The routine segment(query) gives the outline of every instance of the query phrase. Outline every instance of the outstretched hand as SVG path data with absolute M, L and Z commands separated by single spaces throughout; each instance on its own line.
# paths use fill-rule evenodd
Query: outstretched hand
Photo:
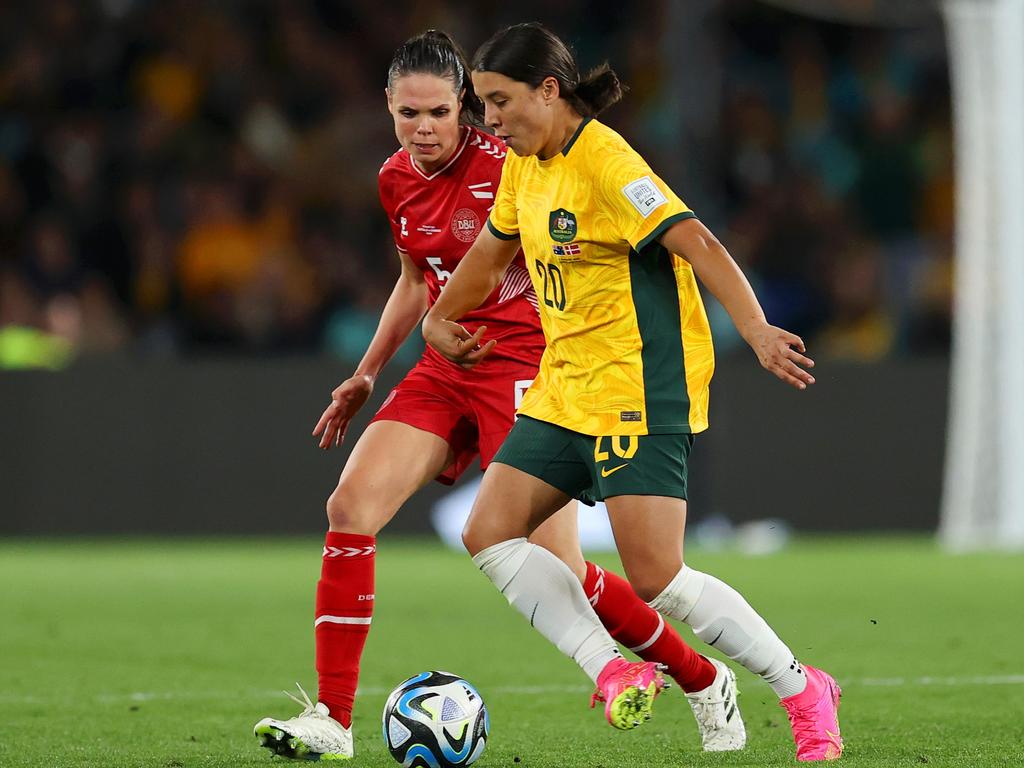
M 806 348 L 801 338 L 783 329 L 764 323 L 744 336 L 757 356 L 762 366 L 783 381 L 802 391 L 815 382 L 814 378 L 806 369 L 813 368 L 815 364 L 813 360 L 805 355 Z
M 371 395 L 373 390 L 373 378 L 367 375 L 355 375 L 346 380 L 331 393 L 332 401 L 322 414 L 312 433 L 314 437 L 320 436 L 319 447 L 325 450 L 341 444 L 350 421 Z

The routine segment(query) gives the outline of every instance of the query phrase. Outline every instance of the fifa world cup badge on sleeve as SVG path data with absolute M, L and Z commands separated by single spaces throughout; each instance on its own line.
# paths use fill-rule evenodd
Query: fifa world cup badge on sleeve
M 549 232 L 552 239 L 560 243 L 568 243 L 575 239 L 577 235 L 577 222 L 575 214 L 564 209 L 564 208 L 553 211 L 549 214 Z
M 627 199 L 645 219 L 656 209 L 669 201 L 664 193 L 659 189 L 650 176 L 645 176 L 623 187 L 622 191 Z

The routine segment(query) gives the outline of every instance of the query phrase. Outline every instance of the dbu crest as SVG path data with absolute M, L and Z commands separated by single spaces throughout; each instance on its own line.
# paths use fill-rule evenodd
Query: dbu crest
M 577 235 L 577 221 L 574 214 L 564 209 L 559 209 L 550 213 L 549 218 L 549 230 L 551 238 L 557 242 L 566 243 L 574 240 Z

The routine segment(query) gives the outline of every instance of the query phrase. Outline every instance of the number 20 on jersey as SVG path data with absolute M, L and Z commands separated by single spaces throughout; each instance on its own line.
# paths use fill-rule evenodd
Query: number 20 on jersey
M 563 312 L 566 305 L 566 294 L 561 272 L 558 266 L 554 264 L 545 265 L 541 260 L 537 259 L 535 263 L 538 275 L 543 283 L 543 302 L 548 306 Z

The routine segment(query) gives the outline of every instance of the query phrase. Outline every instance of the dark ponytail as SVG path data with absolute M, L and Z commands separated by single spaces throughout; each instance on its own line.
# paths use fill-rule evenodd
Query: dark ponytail
M 559 84 L 560 94 L 582 117 L 593 117 L 621 99 L 626 88 L 606 61 L 581 78 L 573 52 L 559 37 L 542 25 L 534 22 L 514 25 L 499 31 L 478 49 L 473 60 L 472 70 L 494 72 L 536 88 L 548 77 L 554 77 Z
M 620 81 L 614 70 L 605 62 L 592 70 L 582 79 L 571 96 L 570 101 L 583 116 L 595 116 L 621 99 L 626 88 Z M 583 105 L 591 110 L 588 114 L 580 111 L 573 99 L 579 100 Z
M 468 122 L 482 124 L 484 111 L 482 103 L 475 93 L 465 55 L 451 37 L 444 32 L 432 29 L 408 40 L 396 50 L 388 70 L 387 87 L 392 90 L 396 81 L 403 76 L 416 73 L 431 74 L 450 81 L 457 95 L 463 91 L 461 117 Z

